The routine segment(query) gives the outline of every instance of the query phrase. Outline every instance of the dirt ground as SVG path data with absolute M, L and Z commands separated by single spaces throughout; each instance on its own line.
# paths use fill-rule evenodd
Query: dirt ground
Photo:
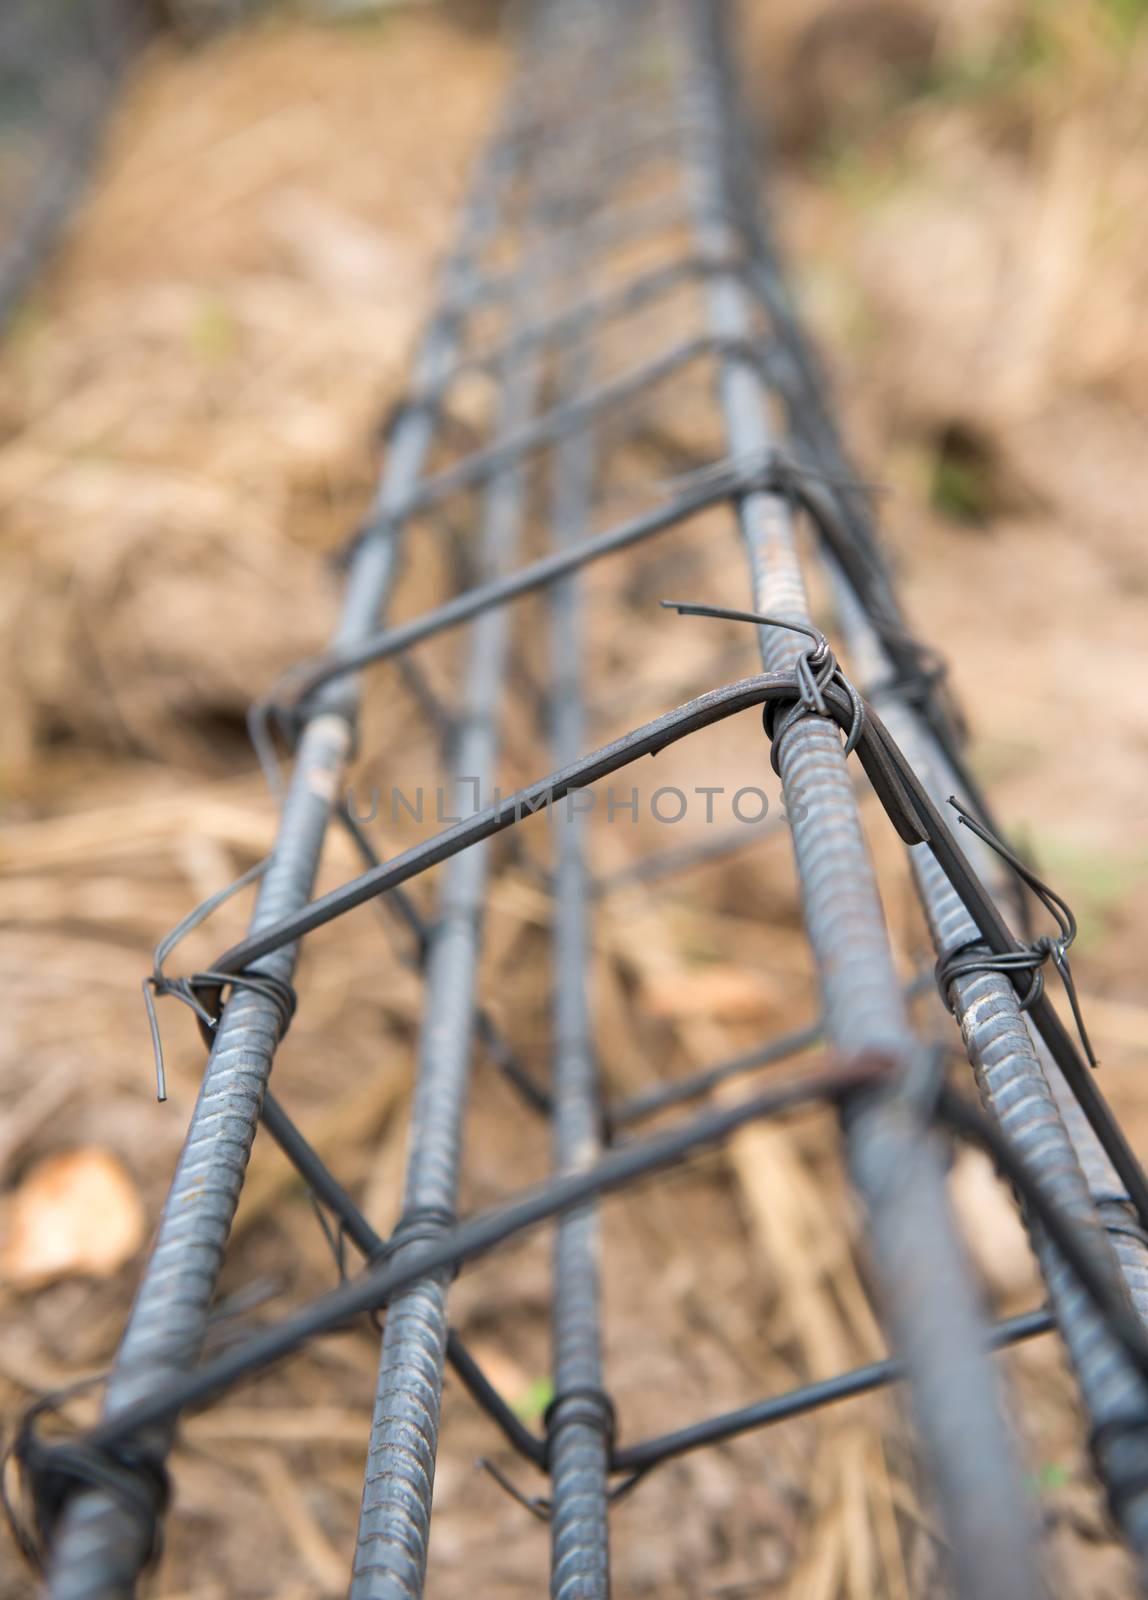
M 398 393 L 475 153 L 491 126 L 510 64 L 504 38 L 484 8 L 433 5 L 330 28 L 274 15 L 193 50 L 157 43 L 135 73 L 82 215 L 0 354 L 0 754 L 6 798 L 0 950 L 5 991 L 0 1409 L 11 1420 L 35 1395 L 99 1374 L 111 1358 L 193 1100 L 203 1058 L 190 1018 L 164 1015 L 170 1101 L 157 1107 L 139 985 L 155 942 L 186 910 L 267 852 L 274 814 L 243 737 L 248 700 L 328 636 L 338 588 L 328 560 L 365 505 L 378 465 L 377 421 Z M 1140 683 L 1148 588 L 1140 509 L 1148 500 L 1148 301 L 1143 284 L 1148 208 L 1148 38 L 1136 3 L 914 0 L 745 5 L 747 83 L 773 126 L 773 198 L 799 298 L 827 353 L 856 458 L 886 489 L 883 523 L 918 632 L 944 649 L 970 717 L 975 768 L 1082 922 L 1076 970 L 1108 1094 L 1143 1149 L 1148 1133 L 1144 1085 L 1148 702 Z M 607 1371 L 631 1439 L 884 1353 L 828 1118 L 744 1132 L 726 1155 L 603 1209 Z M 615 1569 L 619 1594 L 850 1600 L 942 1593 L 938 1537 L 897 1396 L 869 1398 L 664 1467 L 615 1511 Z M 378 1342 L 364 1324 L 188 1422 L 175 1462 L 176 1504 L 151 1592 L 165 1600 L 312 1600 L 345 1592 Z M 636 889 L 601 905 L 592 979 L 607 1085 L 618 1093 L 720 1057 L 814 1015 L 814 991 L 784 844 L 657 890 Z M 421 987 L 362 918 L 318 936 L 301 966 L 300 1011 L 275 1067 L 278 1091 L 383 1231 L 396 1219 Z M 1090 1475 L 1070 1378 L 1051 1340 L 1002 1358 L 1056 1593 L 1110 1600 L 1137 1592 Z M 458 1387 L 448 1381 L 428 1593 L 441 1598 L 545 1593 L 547 1533 L 476 1464 L 485 1455 L 538 1493 Z M 258 1145 L 224 1275 L 219 1340 L 331 1285 L 335 1268 L 306 1196 L 274 1152 Z M 535 1422 L 546 1404 L 548 1242 L 539 1236 L 459 1278 L 455 1322 L 521 1413 Z M 525 862 L 503 859 L 488 919 L 483 996 L 524 1055 L 546 1060 L 546 897 Z M 463 1203 L 476 1209 L 547 1169 L 547 1137 L 482 1058 L 476 1062 Z M 952 1181 L 991 1306 L 1002 1315 L 1037 1303 L 1040 1286 L 1006 1198 L 973 1159 L 960 1158 Z M 373 709 L 363 748 L 431 765 L 414 706 L 399 693 Z M 890 923 L 907 963 L 922 946 L 898 848 L 874 827 Z M 656 711 L 695 659 L 650 635 L 641 688 Z M 189 966 L 241 932 L 240 903 L 187 943 Z M 0 1597 L 32 1595 L 34 1580 L 2 1550 Z M 531 734 L 510 732 L 509 773 L 538 771 Z M 347 846 L 332 837 L 321 887 L 356 870 Z M 66 1414 L 82 1424 L 95 1402 L 81 1394 Z

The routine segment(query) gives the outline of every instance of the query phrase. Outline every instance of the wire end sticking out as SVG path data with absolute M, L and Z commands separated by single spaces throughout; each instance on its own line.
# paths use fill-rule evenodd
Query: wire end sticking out
M 707 604 L 664 599 L 659 602 L 662 608 L 675 611 L 680 615 L 698 616 L 725 620 L 745 622 L 760 626 L 777 627 L 801 633 L 810 638 L 816 646 L 814 653 L 815 658 L 822 658 L 829 650 L 828 642 L 824 634 L 812 624 L 775 618 L 753 611 Z
M 257 974 L 246 980 L 242 975 L 205 973 L 189 978 L 170 978 L 163 972 L 164 962 L 180 941 L 201 924 L 224 902 L 264 875 L 273 860 L 267 856 L 233 882 L 204 901 L 178 923 L 155 947 L 152 972 L 142 980 L 142 990 L 149 1027 L 155 1064 L 157 1100 L 162 1103 L 167 1099 L 165 1063 L 155 999 L 171 995 L 190 1007 L 208 1036 L 214 1029 L 217 1019 L 202 1003 L 196 991 L 197 984 L 203 980 L 214 982 L 217 988 L 227 984 L 246 983 L 248 987 L 270 989 L 283 1015 L 283 1032 L 289 1023 L 294 1009 L 294 997 L 289 985 L 269 975 Z
M 167 1098 L 165 1066 L 163 1053 L 162 1038 L 155 1006 L 154 977 L 148 974 L 141 982 L 141 986 L 150 1032 L 155 1064 L 156 1080 L 156 1100 L 162 1104 Z
M 986 955 L 963 962 L 961 970 L 970 971 L 978 968 L 1016 970 L 1025 965 L 1037 977 L 1044 961 L 1051 960 L 1062 982 L 1081 1044 L 1090 1066 L 1094 1069 L 1099 1066 L 1084 1020 L 1078 993 L 1068 960 L 1068 951 L 1076 938 L 1078 927 L 1075 915 L 1065 900 L 1038 877 L 1035 872 L 969 811 L 956 796 L 950 795 L 947 803 L 956 811 L 959 823 L 968 828 L 1003 860 L 1053 917 L 1059 929 L 1057 935 L 1042 935 L 1018 951 L 1005 956 Z M 1026 1006 L 1038 997 L 1041 988 L 1034 982 L 1025 1001 Z M 1017 961 L 1019 955 L 1028 956 L 1028 961 Z M 956 968 L 950 970 L 949 977 L 956 975 Z
M 812 642 L 797 657 L 794 668 L 797 703 L 784 715 L 779 717 L 775 708 L 764 713 L 764 725 L 774 747 L 773 766 L 778 771 L 777 746 L 781 736 L 805 715 L 828 716 L 824 690 L 834 681 L 847 693 L 852 706 L 852 721 L 844 746 L 846 757 L 854 751 L 864 731 L 865 709 L 860 694 L 841 671 L 826 635 L 814 625 L 803 621 L 773 618 L 759 612 L 688 602 L 661 600 L 661 607 L 683 614 L 749 623 L 758 626 L 781 628 L 802 634 Z

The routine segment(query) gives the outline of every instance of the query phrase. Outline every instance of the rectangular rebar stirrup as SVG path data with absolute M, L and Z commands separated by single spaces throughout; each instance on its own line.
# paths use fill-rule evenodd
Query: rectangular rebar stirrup
M 775 1082 L 768 1089 L 697 1114 L 663 1134 L 631 1142 L 588 1167 L 521 1191 L 505 1204 L 476 1215 L 425 1241 L 411 1260 L 395 1261 L 388 1253 L 362 1273 L 239 1342 L 80 1435 L 81 1457 L 66 1440 L 59 1452 L 41 1441 L 47 1466 L 67 1472 L 71 1463 L 130 1463 L 136 1444 L 158 1425 L 172 1423 L 182 1412 L 266 1371 L 323 1334 L 335 1332 L 366 1312 L 382 1309 L 416 1283 L 476 1261 L 513 1237 L 680 1164 L 693 1154 L 722 1145 L 748 1124 L 827 1101 L 837 1104 L 863 1087 L 893 1086 L 900 1077 L 900 1063 L 883 1053 L 871 1051 Z M 966 1100 L 942 1087 L 936 1104 L 941 1122 L 988 1152 L 1006 1180 L 1024 1194 L 1140 1371 L 1148 1378 L 1148 1333 L 1126 1302 L 1095 1267 L 1088 1245 L 991 1120 L 983 1117 Z M 532 1446 L 526 1457 L 541 1464 Z M 116 1485 L 129 1486 L 118 1472 Z
M 665 1434 L 614 1449 L 610 1468 L 616 1472 L 642 1471 L 674 1457 L 902 1380 L 904 1366 L 894 1358 L 887 1358 L 752 1403 L 733 1412 L 722 1413 Z M 268 1091 L 264 1104 L 264 1124 L 320 1201 L 342 1225 L 348 1237 L 368 1261 L 380 1254 L 385 1243 Z M 531 1433 L 495 1391 L 456 1334 L 448 1339 L 448 1358 L 454 1362 L 459 1377 L 516 1450 L 541 1469 L 546 1467 L 547 1441 Z M 1058 1326 L 1048 1308 L 1039 1308 L 989 1326 L 989 1345 L 994 1352 L 1053 1330 Z
M 895 1344 L 906 1359 L 918 1423 L 950 1537 L 955 1575 L 963 1595 L 1039 1595 L 1029 1516 L 984 1348 L 983 1332 L 935 1152 L 897 1108 L 884 1106 L 880 1096 L 859 1096 L 844 1118 L 850 1168 L 868 1207 L 884 1302 Z M 778 759 L 792 833 L 807 929 L 819 971 L 828 1038 L 841 1049 L 876 1047 L 892 1050 L 910 1067 L 916 1048 L 900 997 L 879 900 L 837 731 L 822 719 L 807 716 L 785 734 Z M 723 54 L 724 0 L 666 0 L 671 14 L 684 20 L 686 159 L 698 252 L 721 252 L 732 246 L 736 198 L 729 190 L 725 116 L 734 96 Z M 742 499 L 738 517 L 750 564 L 755 608 L 775 618 L 810 621 L 787 504 L 781 497 L 757 492 Z M 735 356 L 721 363 L 720 391 L 731 455 L 765 451 L 773 442 L 769 399 L 760 370 Z M 712 330 L 718 337 L 740 341 L 752 328 L 750 299 L 740 282 L 717 280 L 703 290 Z M 792 631 L 760 628 L 762 658 L 768 669 L 793 668 L 802 648 Z
M 279 1035 L 280 1016 L 274 1002 L 244 988 L 234 993 L 224 1011 L 154 1243 L 105 1394 L 104 1415 L 113 1416 L 194 1364 L 202 1348 L 207 1320 Z M 254 932 L 308 902 L 334 796 L 350 748 L 357 700 L 354 680 L 345 680 L 314 700 L 299 736 L 291 782 L 283 803 L 272 864 L 261 882 L 250 927 Z M 70 1498 L 54 1541 L 48 1582 L 55 1600 L 105 1600 L 132 1595 L 153 1543 L 148 1523 L 104 1491 L 94 1490 Z M 433 382 L 452 360 L 470 292 L 473 258 L 495 226 L 506 173 L 505 154 L 496 142 L 485 163 L 462 221 L 458 244 L 443 273 L 443 304 L 427 330 L 416 365 L 426 381 Z M 396 574 L 399 529 L 388 537 L 361 542 L 352 560 L 336 644 L 345 648 L 376 628 Z M 412 412 L 401 420 L 388 455 L 377 499 L 380 510 L 406 501 L 418 480 L 432 436 L 428 417 Z M 294 947 L 267 957 L 261 969 L 289 981 L 295 965 Z M 161 1456 L 170 1447 L 170 1429 L 146 1442 Z
M 718 1414 L 667 1433 L 613 1449 L 610 1470 L 622 1473 L 640 1472 L 675 1457 L 903 1380 L 903 1364 L 894 1358 L 886 1358 L 753 1402 L 732 1412 Z M 264 1123 L 317 1196 L 343 1226 L 348 1237 L 369 1261 L 381 1251 L 385 1243 L 268 1092 L 264 1105 Z M 454 1361 L 459 1377 L 501 1430 L 509 1443 L 539 1468 L 546 1467 L 547 1441 L 530 1432 L 491 1385 L 455 1334 L 448 1342 L 448 1358 Z M 1040 1308 L 989 1325 L 989 1347 L 995 1352 L 1057 1329 L 1056 1317 L 1047 1308 Z

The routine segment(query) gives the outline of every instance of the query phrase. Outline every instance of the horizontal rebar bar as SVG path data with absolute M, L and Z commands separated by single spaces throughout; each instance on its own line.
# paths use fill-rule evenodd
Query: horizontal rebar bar
M 616 1471 L 642 1472 L 680 1454 L 737 1437 L 826 1406 L 863 1395 L 910 1377 L 905 1362 L 896 1358 L 886 1358 L 830 1378 L 811 1383 L 784 1394 L 768 1398 L 735 1412 L 720 1415 L 616 1451 L 613 1464 Z M 1053 1330 L 1057 1325 L 1052 1313 L 1042 1309 L 1019 1315 L 988 1329 L 987 1348 L 1000 1351 Z

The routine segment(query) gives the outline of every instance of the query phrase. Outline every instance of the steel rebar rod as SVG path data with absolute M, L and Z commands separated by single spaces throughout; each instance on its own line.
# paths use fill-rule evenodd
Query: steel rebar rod
M 985 971 L 952 978 L 948 996 L 959 1024 L 982 1100 L 1015 1146 L 1044 1177 L 1050 1191 L 1090 1241 L 1094 1257 L 1114 1285 L 1122 1282 L 1120 1258 L 1097 1210 L 1072 1137 L 1064 1121 L 1013 985 L 1004 974 Z M 1032 1241 L 1095 1432 L 1098 1468 L 1111 1494 L 1113 1508 L 1148 1578 L 1148 1387 L 1102 1324 L 1076 1279 L 1037 1222 L 1025 1212 Z M 938 958 L 979 944 L 979 932 L 931 853 L 914 848 L 909 852 L 917 890 L 929 922 Z M 914 708 L 894 692 L 889 695 L 884 720 L 939 806 L 960 787 L 932 733 Z M 834 573 L 837 608 L 861 682 L 887 682 L 891 664 L 850 587 L 839 572 Z M 972 837 L 968 850 L 986 885 L 999 876 L 988 848 Z M 1077 1138 L 1096 1143 L 1082 1117 Z M 1145 1251 L 1139 1240 L 1129 1240 L 1143 1263 Z M 1047 1071 L 1060 1076 L 1051 1060 Z M 1123 1237 L 1128 1238 L 1125 1212 Z
M 611 1417 L 603 1396 L 598 1222 L 592 1207 L 568 1212 L 557 1224 L 553 1253 L 553 1401 L 547 1416 L 551 1494 L 551 1593 L 555 1600 L 609 1600 L 609 1459 L 612 1440 Z M 602 1118 L 588 989 L 590 880 L 586 857 L 586 821 L 573 796 L 554 816 L 552 1065 L 553 1155 L 555 1172 L 568 1173 L 592 1163 L 600 1154 Z M 578 578 L 573 573 L 549 588 L 551 752 L 558 767 L 578 758 L 585 744 L 584 683 L 585 637 Z M 556 552 L 571 548 L 586 536 L 595 474 L 596 441 L 588 428 L 568 435 L 556 452 L 550 535 Z M 593 317 L 576 323 L 558 350 L 558 393 L 566 400 L 589 389 L 594 364 Z M 565 48 L 594 48 L 596 41 L 577 40 L 577 33 L 595 22 L 586 5 L 551 9 L 552 26 L 575 34 Z M 585 251 L 575 254 L 574 271 L 588 267 Z M 591 146 L 591 159 L 609 159 L 608 153 Z
M 439 1274 L 413 1284 L 387 1308 L 350 1590 L 351 1600 L 397 1600 L 421 1593 L 425 1575 L 447 1335 L 447 1277 Z M 425 1019 L 420 1037 L 403 1203 L 404 1220 L 418 1219 L 417 1236 L 394 1252 L 400 1263 L 427 1238 L 451 1225 L 457 1200 L 463 1126 L 475 1029 L 477 972 L 488 861 L 486 847 L 481 844 L 454 857 L 444 878 L 425 961 Z M 457 714 L 453 744 L 455 803 L 460 817 L 473 802 L 473 783 L 483 790 L 493 781 L 499 743 L 498 715 L 509 647 L 509 616 L 505 610 L 488 610 L 475 621 L 469 638 L 462 710 Z M 488 481 L 479 540 L 481 567 L 497 572 L 512 562 L 525 524 L 527 484 L 521 463 L 513 461 Z M 513 432 L 527 425 L 540 386 L 538 353 L 529 350 L 506 361 L 497 433 Z M 523 315 L 519 301 L 511 315 Z
M 111 1418 L 195 1362 L 202 1348 L 210 1308 L 281 1028 L 281 1015 L 272 1000 L 248 990 L 235 993 L 221 1022 L 148 1262 L 106 1391 L 104 1413 Z M 309 901 L 333 800 L 351 746 L 356 704 L 356 683 L 346 680 L 313 702 L 300 737 L 291 782 L 282 808 L 273 861 L 260 886 L 250 929 L 259 930 Z M 111 1494 L 96 1489 L 70 1498 L 53 1550 L 49 1581 L 54 1600 L 128 1600 L 152 1548 L 152 1531 Z M 429 382 L 453 360 L 476 252 L 495 227 L 507 163 L 497 143 L 482 170 L 464 217 L 457 246 L 444 271 L 444 305 L 427 330 L 417 365 Z M 335 643 L 342 649 L 376 628 L 396 573 L 399 528 L 388 536 L 362 542 L 354 555 Z M 432 439 L 429 420 L 412 412 L 397 430 L 377 495 L 380 509 L 406 501 L 418 480 Z M 268 956 L 261 969 L 289 982 L 297 953 L 293 946 Z M 148 1441 L 153 1452 L 166 1455 L 171 1434 L 164 1432 Z
M 852 1177 L 867 1204 L 882 1293 L 895 1345 L 907 1361 L 914 1409 L 951 1542 L 954 1573 L 962 1595 L 1040 1595 L 1031 1525 L 993 1375 L 984 1354 L 983 1327 L 948 1204 L 936 1151 L 882 1107 L 880 1096 L 859 1096 L 843 1117 Z M 917 1049 L 904 1012 L 876 886 L 836 729 L 809 717 L 787 732 L 779 754 L 780 777 L 789 812 L 807 929 L 819 972 L 827 1037 L 840 1047 L 876 1046 L 895 1052 L 908 1069 Z M 731 221 L 737 210 L 723 159 L 723 116 L 735 99 L 719 37 L 725 1 L 680 0 L 673 9 L 686 15 L 683 120 L 689 131 L 686 166 L 694 210 L 696 249 L 715 254 L 736 248 Z M 754 607 L 773 617 L 809 623 L 809 608 L 786 503 L 762 492 L 741 499 L 738 519 L 750 564 Z M 759 368 L 735 356 L 721 362 L 720 393 L 731 455 L 767 451 L 773 443 L 770 399 Z M 734 341 L 751 336 L 754 314 L 743 286 L 722 279 L 704 287 L 709 324 L 716 338 Z M 762 627 L 758 635 L 766 668 L 793 667 L 800 649 L 791 632 Z

